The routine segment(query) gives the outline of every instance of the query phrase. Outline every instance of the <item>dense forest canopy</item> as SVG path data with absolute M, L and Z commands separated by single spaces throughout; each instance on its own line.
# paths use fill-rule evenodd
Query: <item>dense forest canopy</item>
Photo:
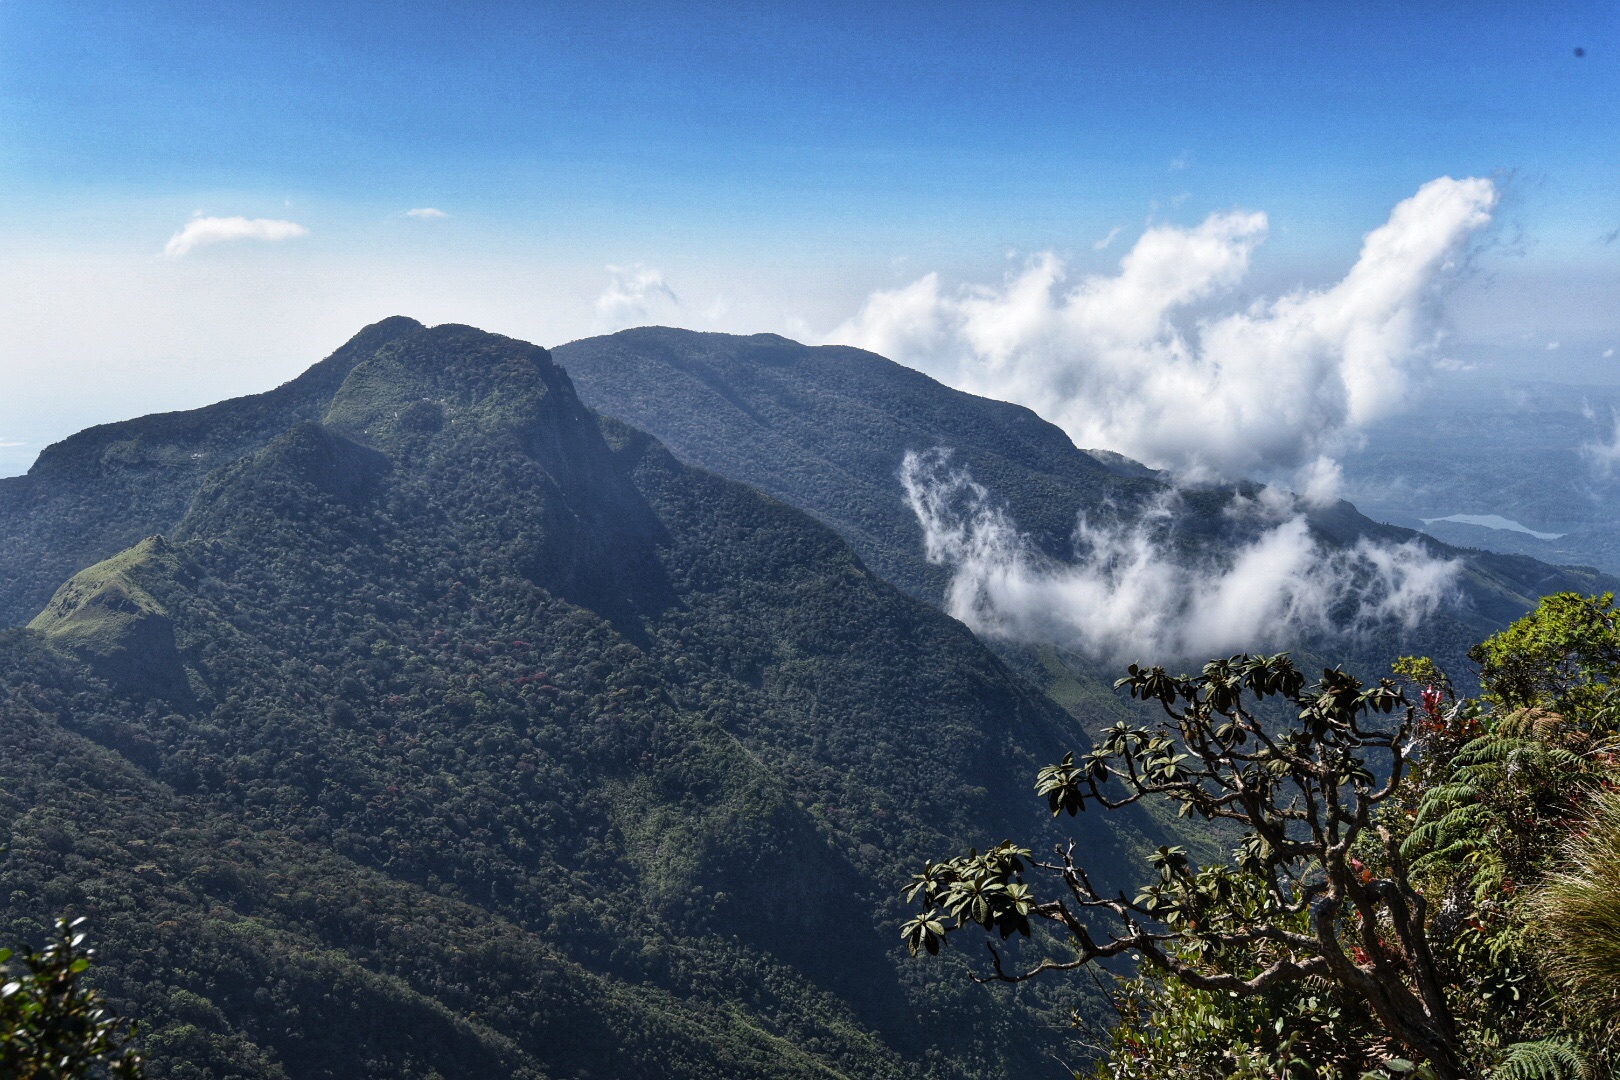
M 26 628 L 0 633 L 5 692 L 0 812 L 11 839 L 0 870 L 6 938 L 37 942 L 59 912 L 89 916 L 103 955 L 94 977 L 111 1002 L 141 1020 L 150 1076 L 561 1075 L 996 1075 L 1039 1066 L 1063 1041 L 1051 1017 L 1101 1000 L 1066 990 L 993 997 L 912 964 L 889 943 L 909 851 L 964 840 L 975 828 L 1040 829 L 1039 815 L 1016 798 L 1025 772 L 1078 731 L 1076 720 L 1017 677 L 958 624 L 880 581 L 831 531 L 784 504 L 678 462 L 648 436 L 588 413 L 543 350 L 466 328 L 443 327 L 387 340 L 349 368 L 322 411 L 207 475 L 174 525 L 71 577 Z M 1148 815 L 1095 830 L 1097 857 L 1120 867 L 1165 835 Z
M 1114 1000 L 1096 983 L 1046 979 L 987 989 L 965 978 L 977 965 L 949 949 L 935 965 L 911 960 L 893 936 L 908 916 L 900 894 L 919 857 L 993 834 L 1042 850 L 1069 833 L 1028 794 L 1036 769 L 1097 732 L 1146 714 L 1096 678 L 1097 664 L 1040 650 L 989 649 L 961 624 L 884 580 L 880 566 L 915 595 L 931 588 L 894 491 L 891 455 L 924 430 L 952 435 L 1029 506 L 1052 494 L 1053 529 L 1077 499 L 1126 497 L 1157 479 L 1057 444 L 1036 417 L 907 376 L 887 411 L 850 402 L 893 374 L 871 353 L 653 331 L 610 344 L 658 348 L 761 424 L 751 435 L 718 412 L 714 429 L 738 440 L 713 473 L 682 462 L 648 433 L 589 411 L 545 350 L 469 328 L 377 323 L 299 379 L 260 397 L 93 429 L 49 449 L 28 476 L 0 482 L 0 615 L 0 828 L 0 937 L 37 956 L 60 916 L 87 917 L 101 956 L 82 976 L 104 1014 L 107 1053 L 122 1052 L 116 1015 L 137 1017 L 146 1074 L 153 1077 L 976 1076 L 1030 1075 L 1096 1054 L 1068 1041 L 1068 1018 L 1128 1041 L 1205 990 L 1147 978 Z M 1127 888 L 1141 859 L 1185 848 L 1188 866 L 1218 859 L 1225 833 L 1147 804 L 1083 818 L 1077 847 L 1099 890 Z M 1481 601 L 1439 628 L 1437 653 L 1455 658 L 1541 585 L 1596 580 L 1524 560 L 1476 559 L 1467 573 Z M 1488 686 L 1521 655 L 1533 667 L 1571 637 L 1522 637 L 1484 654 Z M 804 487 L 809 475 L 771 472 L 820 426 L 830 486 Z M 1556 670 L 1585 709 L 1608 654 Z M 1066 935 L 1036 929 L 1022 958 L 1064 963 Z M 1332 1014 L 1356 1047 L 1363 1018 L 1326 995 L 1306 1018 Z M 1466 727 L 1509 707 L 1490 696 L 1450 709 Z M 670 401 L 700 407 L 684 382 L 664 384 Z M 1361 527 L 1343 512 L 1319 523 L 1324 534 Z M 1558 864 L 1577 898 L 1580 861 Z M 1580 608 L 1606 628 L 1608 609 Z

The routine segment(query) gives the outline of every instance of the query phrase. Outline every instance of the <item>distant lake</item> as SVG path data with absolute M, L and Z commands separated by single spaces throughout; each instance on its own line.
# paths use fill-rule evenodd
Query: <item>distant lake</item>
M 1560 533 L 1544 533 L 1533 530 L 1516 521 L 1497 515 L 1468 515 L 1459 514 L 1442 517 L 1422 519 L 1426 526 L 1437 521 L 1450 522 L 1524 533 L 1542 540 L 1555 540 L 1565 535 Z

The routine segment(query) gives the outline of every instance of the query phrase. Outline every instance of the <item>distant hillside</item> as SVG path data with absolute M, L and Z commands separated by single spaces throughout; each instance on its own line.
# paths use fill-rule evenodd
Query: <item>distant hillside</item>
M 88 493 L 138 493 L 164 476 L 193 493 L 179 521 L 63 582 L 25 628 L 0 633 L 0 822 L 9 837 L 0 866 L 0 937 L 36 937 L 56 912 L 87 913 L 104 956 L 97 974 L 120 1008 L 143 1019 L 157 1077 L 982 1077 L 1042 1074 L 1061 1050 L 1073 986 L 994 992 L 903 955 L 896 893 L 918 858 L 987 836 L 1056 837 L 1028 788 L 1035 768 L 1081 739 L 1072 718 L 1009 671 L 960 625 L 879 580 L 833 532 L 779 501 L 679 462 L 646 433 L 589 414 L 544 350 L 463 327 L 415 328 L 399 321 L 327 362 L 344 375 L 257 408 L 237 403 L 121 427 L 153 457 L 147 470 L 107 466 L 111 436 L 87 432 L 29 476 L 39 518 L 9 506 L 15 533 L 37 538 L 104 520 L 121 537 L 151 517 L 125 516 Z M 1145 818 L 1091 816 L 1080 824 L 1091 862 L 1118 871 L 1164 835 Z M 247 446 L 202 478 L 174 453 Z
M 1545 540 L 1521 531 L 1454 522 L 1435 520 L 1428 524 L 1424 531 L 1451 545 L 1494 552 L 1527 555 L 1544 562 L 1589 564 L 1606 574 L 1620 572 L 1620 520 L 1572 529 L 1554 539 Z
M 553 352 L 592 407 L 653 433 L 683 459 L 762 489 L 817 516 L 839 531 L 879 572 L 919 597 L 938 602 L 945 581 L 942 570 L 925 562 L 919 525 L 902 501 L 898 473 L 904 452 L 943 445 L 1007 506 L 1014 520 L 1051 555 L 1066 554 L 1078 511 L 1098 511 L 1107 500 L 1128 506 L 1164 491 L 1165 483 L 1146 470 L 1113 454 L 1079 451 L 1062 431 L 1025 408 L 964 394 L 875 354 L 847 347 L 810 347 L 773 335 L 739 336 L 650 327 L 564 344 Z M 1521 615 L 1548 591 L 1613 588 L 1613 580 L 1593 572 L 1550 565 L 1521 556 L 1459 550 L 1409 530 L 1374 522 L 1344 502 L 1310 515 L 1312 528 L 1325 543 L 1346 546 L 1362 536 L 1399 543 L 1418 537 L 1437 554 L 1464 559 L 1463 601 L 1413 634 L 1374 642 L 1313 643 L 1329 659 L 1375 667 L 1401 651 L 1426 651 L 1461 668 L 1466 647 Z M 1185 493 L 1178 528 L 1186 544 L 1215 546 L 1227 541 L 1230 488 Z

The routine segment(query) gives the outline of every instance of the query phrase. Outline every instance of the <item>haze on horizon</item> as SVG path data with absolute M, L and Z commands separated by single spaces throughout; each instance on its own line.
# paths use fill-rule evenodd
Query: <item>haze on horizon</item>
M 1325 375 L 1299 389 L 1351 433 L 1359 419 L 1404 407 L 1426 387 L 1505 377 L 1620 383 L 1620 129 L 1620 17 L 1612 5 L 1359 5 L 1353 10 L 1031 4 L 966 12 L 943 6 L 515 5 L 276 3 L 237 8 L 195 3 L 53 5 L 27 0 L 0 6 L 0 177 L 8 194 L 0 209 L 0 476 L 24 472 L 42 446 L 91 424 L 258 391 L 290 378 L 367 323 L 390 314 L 467 323 L 548 345 L 644 322 L 867 344 L 972 391 L 1026 401 L 1079 437 L 1093 432 L 1052 387 L 1105 385 L 1148 403 L 1141 425 L 1095 433 L 1175 468 L 1280 472 L 1305 490 L 1331 442 L 1269 442 L 1264 416 L 1228 446 L 1131 443 L 1154 420 L 1152 379 L 1188 357 L 1219 370 L 1282 327 L 1307 327 L 1315 345 L 1277 352 L 1276 364 Z M 1474 186 L 1430 202 L 1434 258 L 1401 278 L 1409 293 L 1386 305 L 1331 304 L 1361 272 L 1364 240 L 1444 178 Z M 1204 241 L 1209 260 L 1181 291 L 1157 277 L 1107 310 L 1163 315 L 1128 347 L 1107 347 L 1077 300 L 1132 281 L 1129 259 L 1166 242 L 1184 255 Z M 1387 352 L 1404 398 L 1368 407 L 1345 380 L 1347 344 L 1375 324 L 1404 334 Z M 1138 364 L 1140 380 L 1095 381 Z

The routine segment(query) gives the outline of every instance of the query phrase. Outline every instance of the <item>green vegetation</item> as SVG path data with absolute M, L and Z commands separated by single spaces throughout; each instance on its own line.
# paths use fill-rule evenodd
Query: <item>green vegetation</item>
M 1282 1053 L 1314 1062 L 1388 1063 L 1393 1049 L 1364 1002 L 1329 986 L 1275 986 L 1241 999 L 1144 970 L 1117 998 L 1127 1023 L 1110 1025 L 1107 989 L 1058 979 L 975 988 L 963 956 L 916 964 L 893 941 L 912 852 L 960 849 L 984 829 L 1047 849 L 1063 835 L 1019 782 L 1091 730 L 1143 718 L 1079 659 L 1050 650 L 1008 657 L 1062 693 L 1060 708 L 954 622 L 887 584 L 833 531 L 778 500 L 679 462 L 649 435 L 588 412 L 544 350 L 477 331 L 388 319 L 288 386 L 253 399 L 91 430 L 50 449 L 28 477 L 0 482 L 0 623 L 0 758 L 0 936 L 38 942 L 61 911 L 93 919 L 103 958 L 85 975 L 118 1013 L 139 1017 L 147 1076 L 183 1080 L 235 1077 L 981 1077 L 1041 1074 L 1063 1050 L 1069 1015 L 1119 1046 L 1213 1063 L 1239 1053 L 1258 1076 Z M 736 451 L 721 471 L 770 468 L 811 449 L 772 491 L 811 510 L 914 591 L 932 591 L 893 486 L 891 450 L 947 432 L 981 478 L 1029 505 L 1044 542 L 1063 544 L 1077 504 L 1155 491 L 1154 478 L 1116 474 L 1022 410 L 957 394 L 856 350 L 810 350 L 778 339 L 718 339 L 658 331 L 630 343 L 666 348 L 681 380 L 647 385 L 649 407 L 698 410 L 692 379 L 729 403 L 709 419 Z M 1466 745 L 1483 731 L 1547 744 L 1509 767 L 1553 780 L 1575 758 L 1597 783 L 1601 734 L 1580 717 L 1552 723 L 1546 702 L 1496 726 L 1507 706 L 1489 697 L 1454 707 L 1411 764 L 1421 784 L 1474 783 L 1473 814 L 1521 820 L 1487 772 L 1500 762 Z M 1156 850 L 1165 902 L 1197 905 L 1184 876 L 1232 841 L 1221 825 L 1144 804 L 1087 819 L 1076 848 L 1100 889 Z M 1061 961 L 1065 944 L 1012 888 L 1032 857 L 1006 846 L 953 866 L 954 881 L 1004 886 L 945 909 L 915 941 L 925 950 L 963 917 L 1015 939 L 1009 959 Z M 1491 884 L 1526 906 L 1582 810 L 1548 789 L 1527 798 L 1540 824 Z M 1475 562 L 1489 630 L 1548 569 L 1504 559 L 1501 573 Z M 1538 1052 L 1520 1028 L 1500 1027 L 1500 1054 L 1592 1057 L 1600 1029 L 1571 1015 Z M 1420 807 L 1410 781 L 1392 801 L 1446 851 L 1449 813 Z M 1250 980 L 1276 960 L 1261 942 L 1220 961 Z M 1411 852 L 1415 888 L 1456 869 L 1426 849 Z M 1465 946 L 1555 956 L 1554 944 L 1508 937 Z M 1459 621 L 1440 630 L 1447 659 L 1481 635 Z M 1189 942 L 1165 941 L 1170 968 L 1207 962 Z M 1463 939 L 1431 921 L 1443 970 Z M 1460 1024 L 1495 1006 L 1485 988 L 1462 1002 Z M 1566 977 L 1521 964 L 1527 994 Z M 1219 493 L 1202 520 L 1219 543 Z
M 0 868 L 1 933 L 37 937 L 58 910 L 92 916 L 104 949 L 97 983 L 122 1012 L 140 1018 L 151 1077 L 992 1076 L 1039 1071 L 1062 1045 L 1061 1018 L 1074 1009 L 1100 1017 L 1102 995 L 1054 985 L 985 998 L 951 971 L 919 969 L 891 941 L 909 851 L 963 843 L 978 824 L 1026 836 L 1049 827 L 1017 798 L 1018 778 L 1078 733 L 1070 716 L 1018 679 L 961 626 L 877 579 L 831 531 L 775 500 L 679 463 L 646 435 L 588 414 L 541 349 L 447 326 L 401 338 L 354 366 L 323 422 L 301 422 L 203 481 L 179 525 L 69 581 L 34 627 L 0 633 L 0 836 L 10 837 Z M 1168 840 L 1146 815 L 1097 824 L 1087 841 L 1107 866 Z M 139 651 L 155 619 L 170 635 L 164 653 Z
M 1594 795 L 1588 819 L 1568 835 L 1555 869 L 1542 879 L 1530 902 L 1529 917 L 1540 930 L 1536 944 L 1545 950 L 1538 963 L 1551 985 L 1559 991 L 1561 1004 L 1572 1013 L 1568 1021 L 1587 1034 L 1600 1053 L 1612 1061 L 1620 1060 L 1620 795 L 1613 787 Z
M 978 980 L 1017 982 L 1128 955 L 1142 966 L 1122 983 L 1097 1078 L 1204 1077 L 1567 1077 L 1607 1075 L 1620 1061 L 1615 975 L 1620 975 L 1620 802 L 1619 714 L 1610 684 L 1620 633 L 1610 598 L 1560 594 L 1478 647 L 1484 690 L 1479 700 L 1452 700 L 1449 679 L 1426 658 L 1396 665 L 1418 701 L 1389 679 L 1368 688 L 1335 670 L 1310 689 L 1285 656 L 1212 660 L 1196 678 L 1134 667 L 1120 685 L 1161 707 L 1166 719 L 1152 728 L 1119 724 L 1091 753 L 1040 770 L 1036 791 L 1055 815 L 1161 797 L 1193 816 L 1234 822 L 1243 832 L 1230 863 L 1196 866 L 1178 846 L 1163 847 L 1148 857 L 1154 876 L 1133 895 L 1105 886 L 1068 845 L 1044 860 L 1010 843 L 924 867 L 906 893 L 923 908 L 902 930 L 913 952 L 937 953 L 952 934 L 976 926 L 990 934 L 991 970 Z M 1011 962 L 992 940 L 1026 936 L 1040 923 L 1056 926 L 1065 948 L 1040 943 L 1023 962 Z
M 108 1077 L 135 1080 L 143 1075 L 141 1057 L 132 1044 L 133 1027 L 107 1008 L 99 993 L 82 985 L 94 955 L 80 929 L 85 920 L 57 919 L 52 940 L 40 951 L 0 949 L 0 970 L 7 980 L 0 987 L 0 1074 L 19 1080 L 91 1080 Z
M 215 469 L 262 448 L 298 421 L 320 419 L 337 389 L 354 367 L 384 345 L 423 328 L 412 319 L 394 317 L 365 328 L 341 348 L 296 379 L 272 391 L 187 412 L 154 415 L 88 429 L 45 449 L 27 476 L 0 478 L 0 533 L 7 541 L 0 549 L 0 628 L 27 624 L 68 576 L 155 534 L 168 533 L 182 517 L 198 487 Z

